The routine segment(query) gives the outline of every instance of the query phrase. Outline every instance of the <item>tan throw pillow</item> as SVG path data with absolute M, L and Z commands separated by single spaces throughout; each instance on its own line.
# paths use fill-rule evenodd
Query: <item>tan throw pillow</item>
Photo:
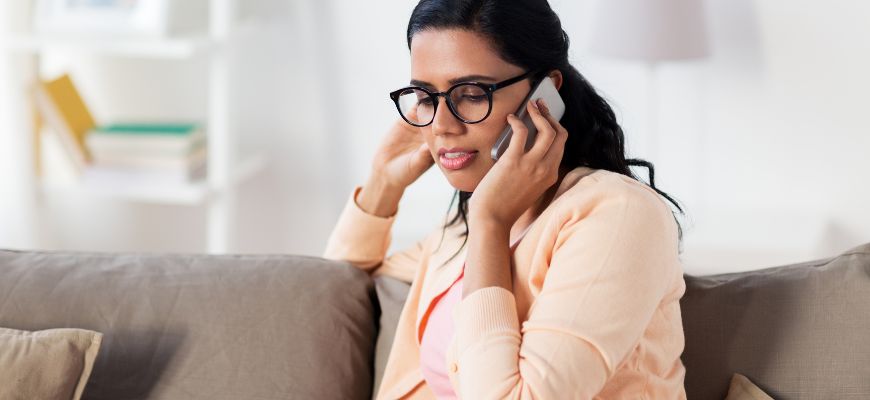
M 775 400 L 760 389 L 745 376 L 738 373 L 734 373 L 731 380 L 728 394 L 725 400 Z
M 5 328 L 0 329 L 0 399 L 80 399 L 90 374 L 101 343 L 102 333 L 88 330 L 71 328 L 50 329 L 32 332 Z

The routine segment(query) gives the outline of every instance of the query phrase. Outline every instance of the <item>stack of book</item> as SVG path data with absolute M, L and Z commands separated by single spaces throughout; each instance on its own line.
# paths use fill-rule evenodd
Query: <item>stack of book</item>
M 89 131 L 86 137 L 86 144 L 92 160 L 91 165 L 85 172 L 88 176 L 124 175 L 134 177 L 139 181 L 156 181 L 182 183 L 198 180 L 205 176 L 207 156 L 204 131 L 198 124 L 190 123 L 161 124 L 157 123 L 118 123 L 97 127 Z
M 201 124 L 193 122 L 144 122 L 97 124 L 69 76 L 65 74 L 53 80 L 37 82 L 35 96 L 39 119 L 38 124 L 45 123 L 50 130 L 49 143 L 61 143 L 54 148 L 62 147 L 68 161 L 67 168 L 78 179 L 107 181 L 101 183 L 130 185 L 141 184 L 189 183 L 200 180 L 206 176 L 207 160 L 206 136 Z

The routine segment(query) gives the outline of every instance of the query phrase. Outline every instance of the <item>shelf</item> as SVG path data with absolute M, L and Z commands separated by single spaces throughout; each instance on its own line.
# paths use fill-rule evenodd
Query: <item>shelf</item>
M 11 34 L 0 40 L 5 50 L 38 53 L 48 50 L 57 50 L 86 53 L 155 58 L 188 58 L 201 53 L 212 51 L 218 47 L 217 43 L 205 35 L 201 36 L 160 38 L 104 38 L 88 36 L 74 36 L 64 37 L 53 35 L 39 35 Z
M 236 76 L 229 66 L 235 56 L 225 53 L 231 46 L 236 32 L 238 0 L 208 0 L 207 23 L 205 30 L 160 37 L 77 34 L 62 34 L 28 31 L 0 33 L 0 55 L 13 62 L 26 61 L 27 68 L 22 68 L 15 86 L 20 89 L 19 98 L 28 99 L 29 83 L 39 79 L 43 61 L 51 61 L 55 53 L 75 59 L 85 55 L 178 61 L 184 63 L 206 57 L 208 62 L 195 64 L 205 67 L 203 74 L 207 79 L 207 89 L 201 97 L 206 102 L 207 114 L 203 120 L 209 125 L 209 138 L 220 145 L 210 147 L 209 152 L 221 155 L 216 157 L 209 156 L 209 177 L 196 182 L 183 182 L 179 179 L 166 179 L 147 174 L 122 174 L 105 171 L 76 178 L 72 168 L 56 165 L 54 169 L 43 168 L 44 178 L 29 173 L 28 180 L 36 198 L 43 196 L 62 201 L 67 197 L 104 198 L 143 203 L 200 206 L 207 211 L 207 252 L 212 253 L 225 253 L 231 245 L 234 231 L 235 195 L 239 184 L 250 179 L 265 167 L 266 158 L 262 156 L 247 157 L 232 150 L 234 131 L 230 113 L 232 107 L 229 87 Z M 16 129 L 28 130 L 32 125 L 35 109 L 31 107 L 20 107 L 24 112 L 13 113 L 17 123 Z M 8 16 L 14 20 L 29 18 L 26 7 L 12 7 L 15 13 Z M 40 149 L 29 143 L 26 147 L 22 144 L 21 153 Z M 35 204 L 32 215 L 36 215 L 44 205 Z M 214 172 L 229 172 L 229 176 L 218 175 Z M 32 242 L 39 243 L 35 236 Z
M 148 203 L 179 205 L 202 205 L 214 196 L 220 195 L 221 190 L 209 186 L 207 181 L 203 180 L 187 183 L 164 183 L 152 180 L 142 181 L 117 179 L 93 180 L 83 179 L 77 182 L 42 182 L 41 186 L 43 193 L 67 196 L 75 196 L 80 195 L 130 200 Z M 231 181 L 231 185 L 237 185 L 251 178 L 264 168 L 267 162 L 265 155 L 257 154 L 243 159 L 240 163 Z
M 43 182 L 42 187 L 44 193 L 68 196 L 83 195 L 108 198 L 117 198 L 152 203 L 184 205 L 195 205 L 204 202 L 210 192 L 207 184 L 203 181 L 184 184 L 175 183 L 167 184 L 148 183 L 144 184 L 135 182 L 124 185 L 109 185 L 86 182 L 76 183 L 59 183 Z

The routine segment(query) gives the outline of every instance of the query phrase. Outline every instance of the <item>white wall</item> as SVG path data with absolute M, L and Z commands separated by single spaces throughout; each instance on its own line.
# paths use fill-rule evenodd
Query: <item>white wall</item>
M 592 18 L 593 0 L 551 1 L 572 40 L 571 61 L 610 99 L 626 131 L 629 155 L 654 161 L 658 186 L 685 204 L 690 217 L 684 221 L 686 271 L 696 273 L 743 270 L 831 255 L 870 240 L 870 189 L 866 177 L 870 137 L 866 122 L 870 61 L 870 6 L 860 0 L 823 2 L 797 1 L 707 0 L 714 56 L 702 62 L 662 65 L 657 72 L 659 137 L 652 143 L 647 136 L 649 75 L 644 66 L 598 58 L 583 50 Z M 273 161 L 265 173 L 244 185 L 238 208 L 238 231 L 231 251 L 319 254 L 353 184 L 363 184 L 379 139 L 397 116 L 386 93 L 408 82 L 410 65 L 404 35 L 413 2 L 295 1 L 260 0 L 243 3 L 242 15 L 255 25 L 245 24 L 240 59 L 233 69 L 241 79 L 232 89 L 237 99 L 234 109 L 245 147 L 267 149 Z M 107 200 L 53 199 L 38 213 L 40 224 L 34 228 L 21 224 L 26 193 L 7 193 L 8 188 L 21 188 L 9 159 L 11 150 L 0 146 L 0 189 L 0 246 L 113 250 L 200 251 L 204 246 L 205 210 L 187 207 L 142 205 Z M 98 116 L 105 118 L 172 113 L 194 117 L 202 115 L 204 104 L 198 97 L 203 83 L 196 60 L 188 64 L 77 59 L 71 64 Z M 443 221 L 452 190 L 435 167 L 409 189 L 400 206 L 391 250 L 406 247 Z M 0 127 L 10 106 L 0 108 Z M 12 136 L 5 128 L 3 142 Z M 128 96 L 131 90 L 147 94 Z

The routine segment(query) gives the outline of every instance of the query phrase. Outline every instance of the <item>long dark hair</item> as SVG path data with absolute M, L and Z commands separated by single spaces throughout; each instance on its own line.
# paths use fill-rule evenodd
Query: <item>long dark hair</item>
M 612 171 L 640 181 L 631 170 L 630 166 L 641 166 L 648 170 L 649 186 L 677 207 L 681 214 L 685 214 L 681 206 L 673 199 L 655 186 L 653 163 L 642 159 L 625 159 L 624 134 L 611 107 L 568 60 L 569 37 L 561 27 L 561 21 L 546 0 L 421 0 L 412 12 L 407 30 L 407 40 L 409 51 L 414 33 L 431 29 L 463 29 L 477 33 L 490 40 L 501 57 L 508 62 L 523 68 L 540 70 L 544 74 L 555 69 L 561 71 L 563 82 L 559 92 L 566 105 L 566 111 L 560 122 L 569 133 L 560 167 L 569 170 L 581 166 Z M 451 200 L 448 213 L 458 197 L 457 211 L 451 221 L 445 223 L 444 229 L 461 221 L 465 224 L 465 241 L 460 249 L 467 243 L 468 235 L 467 212 L 471 192 L 457 190 Z M 680 244 L 682 241 L 682 228 L 674 214 L 678 228 Z

